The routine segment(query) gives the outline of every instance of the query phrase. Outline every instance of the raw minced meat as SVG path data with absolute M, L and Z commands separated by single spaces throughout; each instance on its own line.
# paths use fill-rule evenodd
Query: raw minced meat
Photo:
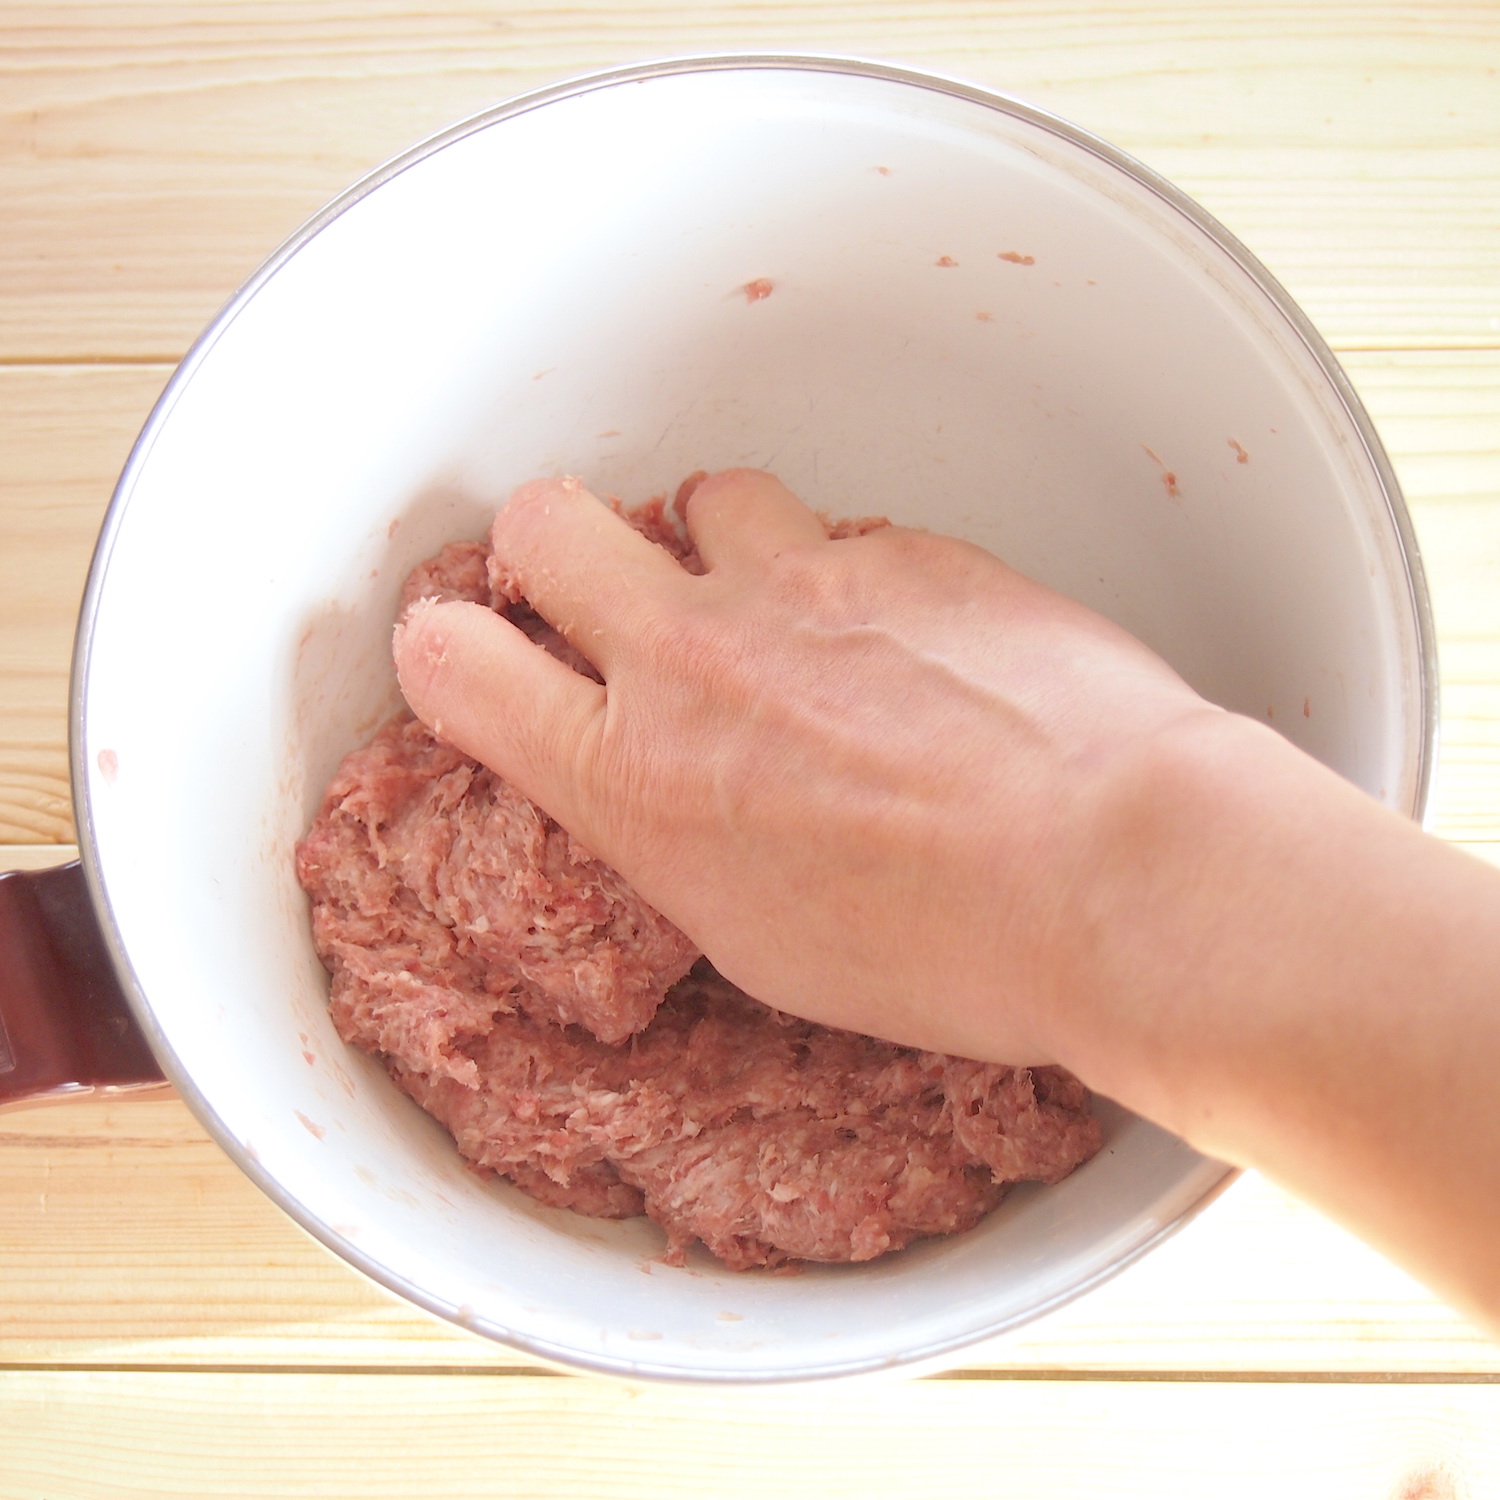
M 999 1201 L 1008 1180 L 1060 1178 L 1098 1145 L 1081 1084 L 1058 1069 L 1013 1069 L 920 1052 L 786 1016 L 743 996 L 704 963 L 670 993 L 651 1025 L 625 1047 L 608 1047 L 579 1027 L 561 1028 L 520 1015 L 504 1016 L 472 1051 L 482 1082 L 474 1089 L 450 1077 L 396 1067 L 397 1080 L 453 1133 L 466 1158 L 516 1180 L 544 1201 L 606 1217 L 648 1213 L 665 1228 L 674 1257 L 696 1238 L 731 1268 L 775 1264 L 789 1257 L 818 1261 L 866 1260 L 925 1235 L 967 1229 Z
M 648 1023 L 669 987 L 684 976 L 699 954 L 689 940 L 527 798 L 410 718 L 387 723 L 371 744 L 347 757 L 327 789 L 322 810 L 298 852 L 299 877 L 314 899 L 313 928 L 317 950 L 333 971 L 336 1014 L 348 1005 L 379 1011 L 383 1051 L 397 1057 L 423 1056 L 425 1066 L 475 1083 L 477 1076 L 462 1047 L 486 1031 L 491 1011 L 518 1008 L 553 1023 L 581 1024 L 606 1043 L 621 1043 Z M 419 992 L 418 1008 L 390 1012 L 389 1000 Z
M 1059 1068 L 1012 1068 L 926 1053 L 788 1017 L 744 995 L 711 970 L 691 941 L 528 799 L 409 717 L 397 718 L 342 763 L 297 854 L 298 876 L 312 898 L 314 942 L 332 977 L 331 1016 L 345 1041 L 382 1056 L 394 1080 L 451 1131 L 463 1156 L 548 1204 L 611 1219 L 647 1213 L 664 1228 L 674 1263 L 695 1239 L 734 1269 L 802 1261 L 865 1261 L 923 1236 L 968 1229 L 993 1208 L 1013 1181 L 1056 1182 L 1097 1151 L 1101 1136 L 1081 1083 Z M 592 675 L 593 669 L 529 608 L 483 542 L 452 544 L 413 571 L 403 593 L 403 610 L 425 600 L 466 599 L 499 609 L 547 649 Z M 701 563 L 660 500 L 625 515 L 695 573 Z M 854 535 L 884 522 L 828 522 L 831 536 Z

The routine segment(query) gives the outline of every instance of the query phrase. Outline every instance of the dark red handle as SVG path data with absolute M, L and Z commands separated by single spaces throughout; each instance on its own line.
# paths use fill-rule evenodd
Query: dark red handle
M 86 1091 L 134 1089 L 164 1082 L 162 1073 L 124 998 L 102 936 L 78 861 L 42 871 L 0 873 L 0 1105 Z

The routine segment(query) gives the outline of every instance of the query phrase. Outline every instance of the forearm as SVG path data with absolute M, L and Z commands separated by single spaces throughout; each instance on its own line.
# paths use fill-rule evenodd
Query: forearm
M 1135 771 L 1131 793 L 1101 811 L 1097 849 L 1108 875 L 1090 882 L 1073 998 L 1064 1011 L 1059 1053 L 1091 1085 L 1160 1122 L 1211 1154 L 1261 1170 L 1320 1206 L 1490 1324 L 1500 1324 L 1500 901 L 1500 873 L 1422 834 L 1260 727 L 1227 716 L 1194 723 Z

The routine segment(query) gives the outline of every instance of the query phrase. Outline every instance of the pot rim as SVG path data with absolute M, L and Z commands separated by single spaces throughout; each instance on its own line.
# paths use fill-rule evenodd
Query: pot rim
M 1090 132 L 1006 93 L 929 71 L 834 53 L 756 51 L 681 56 L 583 74 L 512 98 L 432 135 L 376 168 L 332 200 L 279 245 L 229 299 L 192 344 L 154 405 L 128 457 L 103 518 L 79 612 L 70 683 L 69 732 L 72 791 L 80 854 L 91 901 L 130 1006 L 172 1084 L 213 1139 L 261 1190 L 308 1233 L 373 1281 L 436 1316 L 553 1364 L 610 1376 L 694 1385 L 773 1385 L 942 1366 L 956 1350 L 1002 1335 L 1056 1310 L 1111 1279 L 1186 1225 L 1240 1174 L 1227 1164 L 1193 1202 L 1108 1267 L 1025 1311 L 935 1343 L 885 1358 L 754 1373 L 688 1370 L 670 1365 L 590 1355 L 487 1322 L 391 1272 L 315 1216 L 248 1154 L 180 1063 L 159 1026 L 131 965 L 101 872 L 84 750 L 84 716 L 95 622 L 110 556 L 138 477 L 182 391 L 236 317 L 287 261 L 348 209 L 401 173 L 467 136 L 549 104 L 614 86 L 683 74 L 746 70 L 813 72 L 896 83 L 981 105 L 1037 127 L 1089 153 L 1124 174 L 1187 219 L 1228 255 L 1272 303 L 1319 367 L 1351 422 L 1380 485 L 1401 555 L 1410 608 L 1418 639 L 1420 731 L 1410 813 L 1418 822 L 1426 819 L 1437 755 L 1439 702 L 1436 645 L 1430 599 L 1411 520 L 1391 463 L 1363 405 L 1332 351 L 1304 312 L 1254 254 L 1213 216 L 1155 171 Z

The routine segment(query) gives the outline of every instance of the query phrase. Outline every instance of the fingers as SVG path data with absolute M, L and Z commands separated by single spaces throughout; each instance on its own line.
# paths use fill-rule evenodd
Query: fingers
M 500 615 L 476 603 L 450 602 L 415 607 L 395 633 L 393 648 L 399 683 L 413 712 L 439 736 L 495 771 L 581 837 L 587 839 L 588 811 L 582 794 L 595 736 L 604 716 L 605 689 L 556 660 Z
M 608 677 L 611 662 L 627 649 L 641 620 L 685 593 L 692 579 L 668 553 L 642 536 L 573 478 L 534 481 L 520 487 L 496 517 L 490 537 L 502 584 L 517 598 L 524 598 Z
M 701 556 L 710 569 L 746 562 L 767 561 L 786 548 L 827 542 L 827 531 L 820 519 L 774 476 L 759 470 L 732 469 L 709 476 L 695 487 L 684 505 L 687 525 Z

